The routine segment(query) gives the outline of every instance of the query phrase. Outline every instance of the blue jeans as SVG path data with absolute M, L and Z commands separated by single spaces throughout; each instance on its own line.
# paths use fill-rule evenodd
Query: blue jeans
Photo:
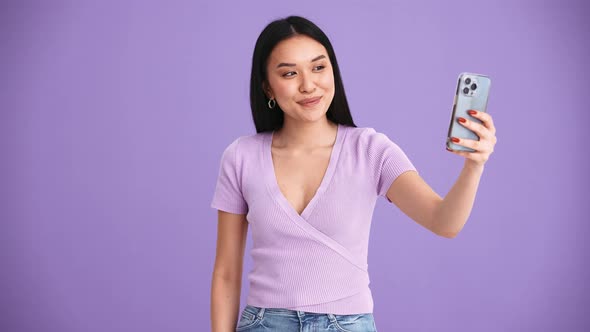
M 372 312 L 368 313 L 348 315 L 342 315 L 314 313 L 278 308 L 263 308 L 247 305 L 242 312 L 237 326 L 236 331 L 241 332 L 245 331 L 252 332 L 262 331 L 293 332 L 337 331 L 346 332 L 377 332 Z

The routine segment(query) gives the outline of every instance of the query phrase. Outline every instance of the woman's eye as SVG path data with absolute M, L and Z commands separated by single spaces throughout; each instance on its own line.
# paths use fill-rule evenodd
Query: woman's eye
M 294 76 L 289 74 L 295 74 L 295 72 L 288 72 L 284 74 L 281 76 L 286 77 L 291 77 Z M 325 68 L 325 66 L 321 65 L 314 67 L 314 69 L 320 68 L 317 70 L 321 70 Z

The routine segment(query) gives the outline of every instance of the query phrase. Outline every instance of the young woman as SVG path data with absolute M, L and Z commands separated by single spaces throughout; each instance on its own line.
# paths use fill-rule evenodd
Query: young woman
M 261 33 L 254 49 L 250 88 L 251 110 L 257 134 L 237 138 L 224 150 L 211 207 L 218 209 L 218 237 L 211 296 L 211 317 L 213 331 L 376 331 L 367 264 L 368 239 L 373 209 L 379 196 L 385 197 L 416 222 L 439 236 L 453 238 L 460 231 L 470 214 L 482 172 L 496 142 L 495 131 L 491 116 L 476 111 L 472 116 L 483 121 L 483 126 L 468 119 L 460 123 L 478 134 L 480 141 L 460 140 L 456 143 L 477 150 L 472 153 L 451 151 L 465 158 L 464 167 L 457 181 L 443 200 L 425 183 L 401 148 L 385 135 L 370 128 L 359 128 L 353 123 L 333 48 L 326 35 L 313 23 L 303 17 L 291 16 L 270 23 Z M 253 268 L 248 275 L 250 285 L 246 306 L 239 316 L 243 258 L 248 227 L 252 229 L 252 250 Z

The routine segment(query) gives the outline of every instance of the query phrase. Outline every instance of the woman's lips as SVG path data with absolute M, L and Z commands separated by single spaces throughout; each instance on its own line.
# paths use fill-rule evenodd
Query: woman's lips
M 314 98 L 310 101 L 306 102 L 300 102 L 298 103 L 304 107 L 312 107 L 318 104 L 322 97 L 316 97 L 318 98 Z

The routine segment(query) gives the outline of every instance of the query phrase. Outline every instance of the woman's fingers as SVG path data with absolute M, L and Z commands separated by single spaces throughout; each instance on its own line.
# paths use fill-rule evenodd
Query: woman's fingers
M 492 152 L 493 149 L 490 141 L 486 139 L 480 139 L 479 141 L 475 140 L 467 139 L 463 138 L 451 137 L 451 141 L 456 144 L 459 145 L 470 148 L 478 152 Z
M 481 112 L 474 110 L 468 110 L 467 113 L 471 116 L 480 120 L 483 122 L 483 126 L 489 130 L 492 134 L 493 135 L 495 135 L 496 131 L 496 129 L 491 115 L 485 112 Z
M 477 134 L 478 137 L 483 138 L 487 138 L 492 136 L 492 135 L 489 129 L 483 125 L 471 120 L 466 119 L 462 117 L 458 117 L 458 121 L 461 125 Z
M 494 147 L 497 141 L 496 134 L 496 130 L 491 116 L 484 112 L 480 112 L 473 110 L 469 110 L 468 114 L 482 121 L 482 124 L 460 117 L 458 120 L 460 124 L 476 133 L 480 140 L 475 140 L 463 138 L 451 137 L 451 141 L 456 144 L 475 150 L 474 152 L 458 151 L 447 148 L 447 150 L 464 157 L 478 164 L 482 165 L 487 161 L 494 150 Z

